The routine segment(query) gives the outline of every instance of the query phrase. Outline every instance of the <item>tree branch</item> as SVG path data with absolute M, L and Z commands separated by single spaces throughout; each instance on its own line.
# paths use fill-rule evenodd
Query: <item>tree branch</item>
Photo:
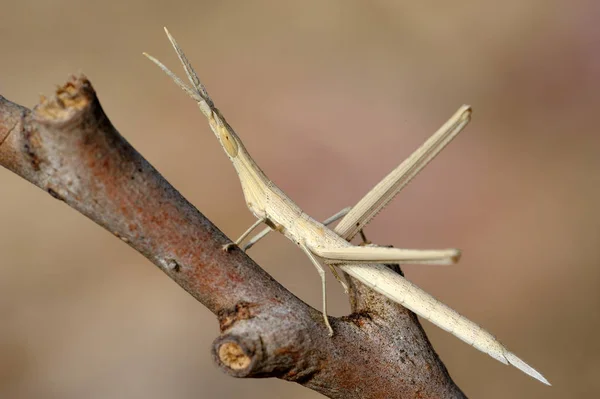
M 336 336 L 329 338 L 320 313 L 297 298 L 272 278 L 238 248 L 226 254 L 221 247 L 231 241 L 186 200 L 118 133 L 104 113 L 89 81 L 84 77 L 73 77 L 50 99 L 45 99 L 32 111 L 11 102 L 0 96 L 0 164 L 21 176 L 102 226 L 146 257 L 218 317 L 222 334 L 213 343 L 213 357 L 223 371 L 235 377 L 275 377 L 301 384 L 332 398 L 464 398 L 463 394 L 451 379 L 446 369 L 431 346 L 415 315 L 411 312 L 366 288 L 356 281 L 351 281 L 352 315 L 332 320 Z

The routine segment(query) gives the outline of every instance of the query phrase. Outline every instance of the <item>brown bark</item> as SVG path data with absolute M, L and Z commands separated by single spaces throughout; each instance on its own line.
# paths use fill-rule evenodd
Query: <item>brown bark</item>
M 213 357 L 223 371 L 235 377 L 275 377 L 298 383 L 332 398 L 461 398 L 465 396 L 454 383 L 429 342 L 415 315 L 352 280 L 350 297 L 353 313 L 346 317 L 331 319 L 336 336 L 329 338 L 320 313 L 297 298 L 272 278 L 238 248 L 226 254 L 221 246 L 231 241 L 186 200 L 118 133 L 104 113 L 89 81 L 84 77 L 75 77 L 58 90 L 55 97 L 45 100 L 32 111 L 0 97 L 0 164 L 31 182 L 99 224 L 142 254 L 217 316 L 222 332 L 213 345 Z

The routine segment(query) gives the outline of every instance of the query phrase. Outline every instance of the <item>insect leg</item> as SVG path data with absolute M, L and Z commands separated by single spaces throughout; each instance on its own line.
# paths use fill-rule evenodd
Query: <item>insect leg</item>
M 256 219 L 255 223 L 250 226 L 235 242 L 224 245 L 223 248 L 225 251 L 229 251 L 233 246 L 238 246 L 255 228 L 259 225 L 265 222 L 266 218 L 262 218 L 257 220 Z
M 259 241 L 272 231 L 271 227 L 267 227 L 259 233 L 253 237 L 246 243 L 242 249 L 246 251 L 256 244 Z M 328 225 L 340 219 L 346 215 L 351 209 L 351 207 L 346 207 L 330 217 L 323 221 L 323 225 Z M 341 284 L 344 285 L 344 283 Z
M 305 245 L 301 244 L 300 246 L 312 262 L 319 274 L 321 278 L 322 284 L 323 313 L 324 321 L 329 331 L 329 336 L 333 336 L 334 333 L 329 321 L 327 313 L 326 283 L 325 270 L 309 249 Z

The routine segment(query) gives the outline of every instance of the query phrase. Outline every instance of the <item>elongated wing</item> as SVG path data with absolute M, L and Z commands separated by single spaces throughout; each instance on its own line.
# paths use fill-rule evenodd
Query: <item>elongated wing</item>
M 377 264 L 363 265 L 353 265 L 349 264 L 337 266 L 341 269 L 374 290 L 409 309 L 437 326 L 449 332 L 470 345 L 505 364 L 510 364 L 527 374 L 545 384 L 551 384 L 538 372 L 511 352 L 491 334 L 420 288 L 385 266 Z
M 345 239 L 350 240 L 386 206 L 430 161 L 435 158 L 438 154 L 470 121 L 471 107 L 464 104 L 452 117 L 419 148 L 363 197 L 341 221 L 335 228 L 335 232 Z

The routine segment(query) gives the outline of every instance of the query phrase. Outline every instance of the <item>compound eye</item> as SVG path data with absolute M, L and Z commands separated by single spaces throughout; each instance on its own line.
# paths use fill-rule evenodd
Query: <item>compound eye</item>
M 236 158 L 239 149 L 236 140 L 232 137 L 224 126 L 219 126 L 219 130 L 220 140 L 224 149 L 231 158 Z

